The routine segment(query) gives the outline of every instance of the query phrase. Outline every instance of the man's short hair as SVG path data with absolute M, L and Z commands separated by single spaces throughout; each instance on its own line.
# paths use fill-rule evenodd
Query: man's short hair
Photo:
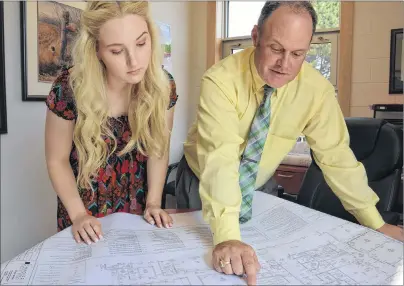
M 316 30 L 317 20 L 317 14 L 312 5 L 309 1 L 266 1 L 266 2 L 262 9 L 258 22 L 258 27 L 260 31 L 264 23 L 274 11 L 282 6 L 286 6 L 290 7 L 293 11 L 297 13 L 306 12 L 310 15 L 313 23 L 312 34 L 314 34 Z

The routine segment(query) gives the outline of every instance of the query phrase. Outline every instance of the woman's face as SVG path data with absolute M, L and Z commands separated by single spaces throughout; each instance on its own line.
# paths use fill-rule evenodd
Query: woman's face
M 98 57 L 105 64 L 108 77 L 123 83 L 132 84 L 137 84 L 142 80 L 150 62 L 151 54 L 151 39 L 146 21 L 142 17 L 135 15 L 126 15 L 126 16 L 109 20 L 101 27 L 99 36 L 98 51 Z

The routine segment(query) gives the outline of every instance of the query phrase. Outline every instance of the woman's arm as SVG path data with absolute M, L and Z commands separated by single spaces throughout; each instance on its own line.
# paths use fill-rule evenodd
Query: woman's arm
M 168 144 L 168 149 L 165 156 L 161 158 L 159 158 L 152 156 L 148 159 L 147 166 L 147 174 L 148 192 L 147 196 L 146 205 L 145 219 L 151 223 L 154 223 L 154 219 L 158 227 L 162 227 L 162 223 L 167 227 L 171 225 L 172 221 L 168 214 L 164 213 L 159 215 L 156 213 L 147 214 L 147 209 L 158 209 L 160 212 L 161 205 L 162 195 L 166 177 L 169 159 L 169 149 L 170 144 Z M 172 108 L 166 111 L 167 133 L 170 143 L 170 136 L 173 125 L 174 111 L 174 106 Z
M 69 160 L 72 145 L 74 125 L 74 121 L 62 119 L 49 109 L 46 116 L 45 137 L 45 151 L 47 167 L 51 182 L 55 191 L 65 207 L 72 223 L 72 233 L 77 243 L 84 242 L 91 245 L 91 241 L 96 242 L 102 238 L 102 231 L 100 222 L 94 217 L 87 214 L 86 209 L 79 194 L 75 178 Z
M 83 241 L 91 245 L 91 241 L 96 242 L 102 237 L 101 223 L 92 214 L 87 214 L 87 210 L 85 204 L 80 196 L 73 171 L 69 161 L 70 154 L 72 149 L 75 121 L 77 114 L 74 96 L 69 84 L 69 70 L 63 69 L 60 74 L 55 80 L 50 91 L 46 101 L 47 109 L 45 129 L 45 150 L 46 162 L 49 176 L 54 190 L 57 194 L 66 209 L 72 225 L 72 233 L 77 243 Z
M 79 216 L 86 214 L 86 210 L 78 192 L 76 181 L 71 167 L 69 162 L 69 158 L 72 146 L 74 124 L 74 120 L 66 120 L 58 116 L 48 109 L 46 117 L 45 134 L 45 153 L 48 172 L 52 184 L 55 191 L 61 200 L 67 211 L 72 222 Z
M 147 168 L 147 172 L 148 176 L 147 180 L 148 186 L 148 194 L 147 198 L 146 205 L 150 205 L 161 206 L 161 199 L 168 167 L 169 157 L 169 143 L 168 147 L 168 151 L 164 157 L 160 158 L 152 156 L 148 159 Z M 167 133 L 168 133 L 169 141 L 170 142 L 170 134 L 173 126 L 174 108 L 172 108 L 166 112 L 166 120 L 168 128 Z

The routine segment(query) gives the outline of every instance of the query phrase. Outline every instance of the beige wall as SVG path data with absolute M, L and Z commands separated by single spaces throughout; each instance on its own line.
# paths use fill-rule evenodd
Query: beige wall
M 353 59 L 352 82 L 352 90 L 350 116 L 359 116 L 372 117 L 374 113 L 369 109 L 369 105 L 380 103 L 404 103 L 403 95 L 388 95 L 389 66 L 390 46 L 390 33 L 391 29 L 404 27 L 404 2 L 365 2 L 359 1 L 355 2 L 354 13 Z

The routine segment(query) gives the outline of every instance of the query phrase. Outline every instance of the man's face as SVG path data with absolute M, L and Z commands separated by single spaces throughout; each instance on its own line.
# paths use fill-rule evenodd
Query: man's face
M 265 21 L 260 31 L 256 25 L 252 31 L 252 35 L 253 43 L 256 48 L 255 63 L 259 74 L 264 81 L 272 87 L 279 88 L 291 81 L 297 76 L 305 59 L 306 54 L 309 49 L 312 36 L 312 20 L 308 12 L 294 12 L 287 6 L 282 6 L 277 9 Z

